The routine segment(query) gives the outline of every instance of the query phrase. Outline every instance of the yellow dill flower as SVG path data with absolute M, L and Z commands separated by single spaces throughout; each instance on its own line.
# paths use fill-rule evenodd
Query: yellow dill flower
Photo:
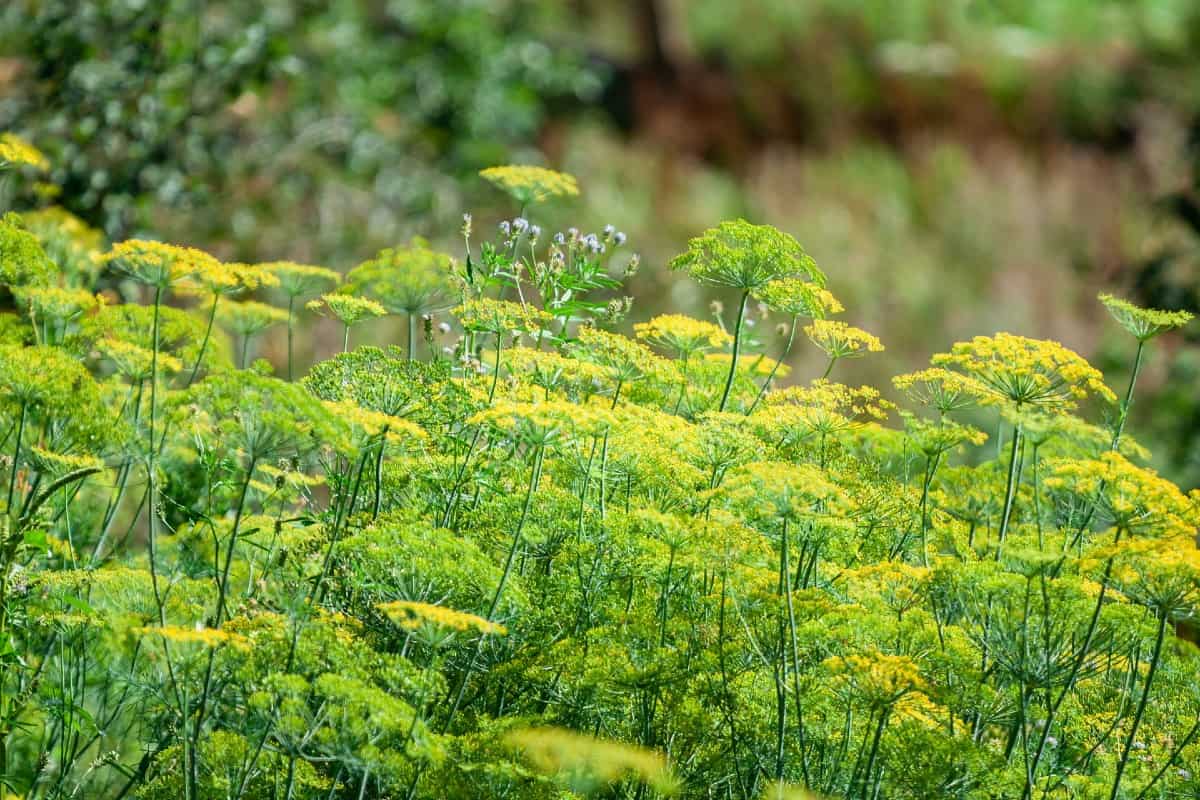
M 643 345 L 630 338 L 586 324 L 579 329 L 576 342 L 572 344 L 571 350 L 581 358 L 608 369 L 613 380 L 619 382 L 634 381 L 655 373 L 665 368 L 665 362 Z
M 173 245 L 155 241 L 134 239 L 125 241 L 113 246 L 109 251 L 100 257 L 100 262 L 111 264 L 122 270 L 139 282 L 164 288 L 203 274 L 222 274 L 222 266 L 216 258 L 198 249 Z
M 772 310 L 777 312 L 794 316 L 805 316 L 815 319 L 823 319 L 830 315 L 844 311 L 844 307 L 827 289 L 805 280 L 794 278 L 785 278 L 772 281 L 754 290 L 751 295 Z
M 1006 333 L 999 333 L 993 336 L 979 336 L 970 341 L 955 344 L 950 352 L 934 355 L 931 362 L 936 366 L 952 367 L 976 381 L 981 390 L 981 400 L 985 402 L 1069 408 L 1090 395 L 1095 395 L 1109 402 L 1116 402 L 1115 394 L 1104 384 L 1102 374 L 1080 356 L 1057 342 L 1031 339 Z
M 36 471 L 52 475 L 63 475 L 85 469 L 101 469 L 104 465 L 102 460 L 93 456 L 55 452 L 40 446 L 36 445 L 30 449 L 29 456 L 30 461 Z
M 662 793 L 674 793 L 676 781 L 664 757 L 656 752 L 632 745 L 603 740 L 561 728 L 541 727 L 514 730 L 504 738 L 507 745 L 520 751 L 540 772 L 565 779 L 575 791 L 587 792 L 598 786 L 632 778 L 646 783 Z
M 76 216 L 58 206 L 23 213 L 22 217 L 28 230 L 35 235 L 42 244 L 47 254 L 62 270 L 68 277 L 68 281 L 85 286 L 91 286 L 100 267 L 99 258 L 105 246 L 103 234 L 98 230 L 89 226 Z
M 514 302 L 487 298 L 466 299 L 462 304 L 453 309 L 454 314 L 466 330 L 501 335 L 536 332 L 553 320 L 551 315 L 535 307 Z
M 139 636 L 157 636 L 170 643 L 182 645 L 198 645 L 205 648 L 216 648 L 228 645 L 236 649 L 245 650 L 250 649 L 250 640 L 243 635 L 219 629 L 209 628 L 199 624 L 191 627 L 175 625 L 149 626 L 133 628 L 132 633 Z
M 396 443 L 408 440 L 424 440 L 428 436 L 419 425 L 405 419 L 365 408 L 349 400 L 321 401 L 335 419 L 351 428 L 351 434 L 357 445 L 361 446 L 370 438 L 385 436 L 387 440 Z
M 767 394 L 767 405 L 782 408 L 797 407 L 823 411 L 866 420 L 884 420 L 895 406 L 883 398 L 879 391 L 869 386 L 852 387 L 823 379 L 816 379 L 808 386 L 794 386 Z
M 972 426 L 959 423 L 946 419 L 931 421 L 916 417 L 909 413 L 901 412 L 905 422 L 905 431 L 916 447 L 930 459 L 967 444 L 977 446 L 981 445 L 989 438 L 986 433 Z
M 1094 551 L 1087 565 L 1098 570 L 1112 558 L 1110 577 L 1121 594 L 1132 601 L 1147 606 L 1168 617 L 1185 618 L 1192 616 L 1200 603 L 1200 549 L 1196 545 L 1194 536 L 1186 534 L 1155 539 L 1136 540 Z
M 340 273 L 324 267 L 301 264 L 289 261 L 276 261 L 257 264 L 258 267 L 271 273 L 277 278 L 279 287 L 287 297 L 293 298 L 318 292 L 338 285 L 341 281 Z
M 378 608 L 404 630 L 416 630 L 425 625 L 463 632 L 474 630 L 486 635 L 491 634 L 499 635 L 508 632 L 504 626 L 487 620 L 476 615 L 451 609 L 441 606 L 422 602 L 400 600 L 379 604 Z
M 510 373 L 548 391 L 559 389 L 581 391 L 595 391 L 608 374 L 601 366 L 553 352 L 524 347 L 517 347 L 505 351 L 505 360 Z
M 507 165 L 487 168 L 480 171 L 480 176 L 515 199 L 523 206 L 537 202 L 542 202 L 553 197 L 572 197 L 580 194 L 576 178 L 572 175 L 541 167 L 522 165 Z
M 113 362 L 119 374 L 133 382 L 149 379 L 153 364 L 153 351 L 123 340 L 105 336 L 97 341 L 96 347 L 102 356 Z M 181 360 L 169 354 L 160 352 L 158 356 L 158 370 L 165 375 L 182 371 L 183 365 Z
M 445 308 L 451 304 L 452 285 L 451 280 L 455 263 L 453 257 L 431 249 L 427 241 L 417 236 L 407 246 L 383 249 L 373 258 L 352 269 L 347 276 L 344 291 L 356 293 L 380 302 L 390 313 L 416 315 Z
M 892 382 L 896 389 L 904 393 L 912 400 L 932 407 L 944 414 L 974 405 L 977 401 L 981 390 L 973 381 L 958 373 L 943 368 L 931 368 L 893 377 Z
M 10 132 L 0 133 L 0 168 L 7 168 L 17 166 L 28 166 L 43 172 L 49 169 L 50 165 L 48 160 L 42 152 L 26 140 Z
M 732 494 L 760 504 L 770 503 L 778 517 L 793 518 L 831 514 L 833 506 L 844 506 L 845 496 L 839 487 L 819 468 L 810 464 L 795 464 L 777 461 L 755 461 L 738 467 L 729 477 L 727 485 Z
M 286 311 L 267 304 L 254 301 L 225 302 L 218 307 L 217 318 L 224 326 L 243 336 L 254 336 L 276 324 L 286 322 L 288 317 Z
M 1058 459 L 1050 462 L 1050 473 L 1043 482 L 1047 489 L 1068 492 L 1089 500 L 1094 498 L 1101 511 L 1115 527 L 1130 534 L 1168 537 L 1194 535 L 1200 516 L 1197 507 L 1171 482 L 1157 475 L 1153 470 L 1135 465 L 1119 453 L 1106 452 L 1097 459 Z
M 1101 294 L 1097 297 L 1117 322 L 1140 342 L 1144 342 L 1164 332 L 1182 327 L 1194 317 L 1191 313 L 1184 311 L 1170 311 L 1142 308 L 1109 294 Z
M 808 338 L 833 361 L 844 358 L 853 358 L 863 356 L 870 352 L 882 352 L 884 347 L 878 338 L 867 332 L 839 321 L 821 319 L 817 319 L 803 329 Z
M 664 314 L 655 317 L 648 322 L 635 324 L 634 329 L 636 337 L 669 351 L 686 360 L 693 354 L 724 347 L 732 343 L 733 337 L 716 324 L 679 314 Z
M 48 320 L 61 323 L 72 320 L 97 307 L 102 300 L 88 290 L 56 287 L 36 287 L 14 288 L 13 293 L 16 299 L 26 307 L 35 322 Z
M 614 425 L 614 417 L 606 410 L 595 406 L 555 400 L 539 403 L 524 403 L 508 401 L 497 402 L 494 406 L 476 413 L 467 421 L 472 424 L 487 425 L 504 434 L 534 445 L 548 445 L 572 434 L 598 436 Z
M 323 316 L 332 316 L 348 327 L 367 319 L 385 316 L 389 312 L 380 304 L 370 299 L 344 294 L 325 294 L 318 300 L 311 301 L 305 305 L 308 310 Z M 286 321 L 286 312 L 283 317 Z
M 831 674 L 843 678 L 850 693 L 871 707 L 880 708 L 891 706 L 908 694 L 923 690 L 925 686 L 918 665 L 909 657 L 882 653 L 878 651 L 869 651 L 863 654 L 829 657 L 823 664 Z
M 201 271 L 183 281 L 177 289 L 182 293 L 197 295 L 226 295 L 278 286 L 280 281 L 275 274 L 260 266 L 241 263 L 220 263 Z

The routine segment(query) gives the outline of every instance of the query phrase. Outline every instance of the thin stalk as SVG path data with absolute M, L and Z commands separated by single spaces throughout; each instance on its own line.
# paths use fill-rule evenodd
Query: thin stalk
M 996 561 L 1000 561 L 1002 548 L 1006 538 L 1013 508 L 1018 478 L 1019 464 L 1018 456 L 1022 434 L 1022 425 L 1019 420 L 1014 426 L 1012 441 L 1010 447 L 1010 460 L 1005 493 L 1005 502 L 999 528 Z
M 921 519 L 920 535 L 922 563 L 924 567 L 929 567 L 928 556 L 927 534 L 929 525 L 928 504 L 929 491 L 941 454 L 933 456 L 927 456 L 926 473 L 924 477 L 920 507 Z
M 501 577 L 485 618 L 489 622 L 493 622 L 513 567 L 517 551 L 522 541 L 523 530 L 530 512 L 535 489 L 540 476 L 545 448 L 538 446 L 531 470 L 522 512 L 514 531 L 512 541 Z M 453 705 L 442 730 L 448 730 L 461 705 L 467 685 L 483 648 L 484 637 L 480 637 L 458 687 Z
M 798 316 L 793 316 L 788 337 L 786 344 L 767 377 L 751 405 L 746 412 L 747 416 L 751 415 L 766 393 L 774 378 L 780 366 L 787 357 L 793 345 L 798 324 Z
M 213 302 L 207 320 L 205 333 L 192 370 L 184 387 L 190 387 L 196 378 L 206 352 L 214 325 L 216 313 L 220 295 L 214 292 Z
M 160 625 L 165 624 L 165 613 L 158 582 L 156 559 L 157 555 L 157 495 L 155 433 L 157 406 L 158 356 L 160 340 L 160 312 L 163 289 L 161 284 L 155 287 L 152 328 L 152 358 L 150 380 L 150 404 L 148 420 L 148 440 L 149 448 L 147 456 L 148 488 L 147 488 L 149 569 Z
M 289 294 L 288 305 L 287 334 L 287 371 L 288 381 L 292 382 L 294 378 L 293 366 L 294 360 L 294 307 L 296 296 Z
M 13 458 L 10 473 L 10 480 L 7 494 L 6 511 L 12 516 L 14 499 L 19 463 L 20 453 L 27 411 L 27 404 L 22 401 L 20 412 Z
M 1148 701 L 1153 679 L 1159 664 L 1169 616 L 1165 613 L 1161 613 L 1155 643 L 1146 678 L 1132 724 L 1126 739 L 1117 767 L 1113 785 L 1108 800 L 1115 800 L 1118 795 L 1123 776 L 1137 732 L 1143 717 Z
M 729 372 L 727 377 L 718 411 L 725 410 L 735 377 L 739 356 L 743 319 L 750 292 L 747 290 L 742 293 L 737 314 L 736 320 L 732 354 Z

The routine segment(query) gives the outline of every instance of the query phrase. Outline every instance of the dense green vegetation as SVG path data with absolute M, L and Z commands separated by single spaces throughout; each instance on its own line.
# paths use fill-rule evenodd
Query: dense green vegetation
M 630 326 L 625 284 L 641 267 L 623 231 L 548 224 L 587 183 L 542 167 L 488 168 L 466 193 L 505 193 L 516 215 L 483 232 L 466 214 L 453 255 L 419 240 L 385 250 L 347 273 L 293 262 L 226 263 L 201 250 L 137 238 L 113 244 L 66 212 L 46 208 L 0 220 L 0 279 L 14 309 L 0 316 L 0 444 L 5 507 L 0 547 L 0 796 L 26 798 L 804 798 L 1188 798 L 1200 793 L 1200 653 L 1184 634 L 1200 602 L 1199 500 L 1152 471 L 1128 421 L 1145 359 L 1191 317 L 1101 296 L 1128 363 L 1129 382 L 1113 387 L 1084 358 L 1057 342 L 1001 333 L 956 343 L 883 389 L 838 383 L 848 363 L 884 350 L 875 335 L 841 321 L 839 270 L 772 226 L 727 220 L 692 238 L 669 266 L 702 293 L 723 293 L 706 320 L 669 312 Z M 49 166 L 37 150 L 6 134 L 0 156 L 10 178 L 26 182 Z M 301 346 L 313 313 L 335 320 L 341 352 L 310 364 Z M 384 349 L 356 342 L 392 315 L 406 334 Z M 803 347 L 822 361 L 813 374 L 789 374 L 788 357 Z M 254 357 L 268 339 L 280 344 L 278 364 Z

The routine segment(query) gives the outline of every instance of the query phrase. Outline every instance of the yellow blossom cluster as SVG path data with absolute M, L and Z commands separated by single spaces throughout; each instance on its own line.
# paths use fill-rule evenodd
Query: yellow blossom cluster
M 718 325 L 679 314 L 663 314 L 652 318 L 649 322 L 636 324 L 634 328 L 635 334 L 638 338 L 669 351 L 681 358 L 686 359 L 696 353 L 727 346 L 732 342 L 732 336 Z
M 116 244 L 100 258 L 101 263 L 112 264 L 140 282 L 159 287 L 166 287 L 194 278 L 203 279 L 206 275 L 210 280 L 226 274 L 220 262 L 214 257 L 198 249 L 148 240 L 133 239 Z
M 24 139 L 10 132 L 0 133 L 0 168 L 12 166 L 28 166 L 41 171 L 48 170 L 50 165 L 44 154 L 34 146 Z
M 378 608 L 404 630 L 416 630 L 426 625 L 458 632 L 478 631 L 479 633 L 496 635 L 506 633 L 505 627 L 473 614 L 459 611 L 439 605 L 416 601 L 398 600 L 380 604 Z
M 803 330 L 808 338 L 832 360 L 859 357 L 871 352 L 882 352 L 884 347 L 878 338 L 863 330 L 835 320 L 816 319 Z
M 1018 406 L 1031 405 L 1070 409 L 1077 401 L 1093 395 L 1109 402 L 1115 402 L 1115 395 L 1104 383 L 1102 374 L 1075 352 L 1054 341 L 1032 339 L 1005 333 L 999 333 L 993 336 L 978 336 L 970 341 L 955 344 L 949 353 L 936 354 L 932 359 L 934 366 L 951 367 L 975 381 L 981 390 L 981 401 L 992 403 L 1012 403 Z
M 569 174 L 537 166 L 519 165 L 507 165 L 487 168 L 479 172 L 480 176 L 524 205 L 535 202 L 541 202 L 556 197 L 570 197 L 579 195 L 579 188 L 576 178 Z

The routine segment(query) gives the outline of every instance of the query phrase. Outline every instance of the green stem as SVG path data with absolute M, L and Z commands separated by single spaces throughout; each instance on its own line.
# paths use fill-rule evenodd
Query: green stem
M 736 319 L 734 339 L 729 372 L 725 384 L 718 411 L 725 410 L 735 377 L 740 348 L 743 319 L 750 292 L 746 290 L 742 294 Z
M 207 320 L 205 333 L 191 373 L 184 388 L 192 385 L 196 378 L 206 352 L 214 325 L 217 308 L 220 297 L 220 294 L 214 294 L 213 302 Z
M 793 345 L 798 324 L 798 317 L 793 316 L 787 342 L 780 355 L 760 389 L 755 399 L 745 414 L 748 416 L 752 413 L 765 395 L 775 376 L 779 368 L 790 352 Z
M 10 479 L 7 496 L 6 511 L 12 516 L 16 482 L 18 473 L 20 453 L 27 411 L 27 404 L 22 402 L 20 412 L 15 445 L 10 474 Z
M 1006 538 L 1013 508 L 1018 478 L 1018 463 L 1019 450 L 1022 433 L 1022 425 L 1019 420 L 1014 426 L 1012 441 L 1010 448 L 1010 458 L 1005 495 L 1005 501 L 999 529 L 996 556 L 996 560 L 1000 561 L 1002 548 Z
M 289 383 L 294 380 L 293 364 L 294 362 L 294 313 L 295 295 L 289 295 L 288 306 L 287 335 L 287 374 Z
M 1109 800 L 1116 800 L 1124 773 L 1135 738 L 1147 705 L 1153 679 L 1159 664 L 1169 616 L 1163 612 L 1159 619 L 1159 623 L 1154 647 L 1138 706 L 1121 755 L 1117 765 L 1113 786 L 1109 796 Z
M 1129 384 L 1119 413 L 1117 427 L 1114 433 L 1111 449 L 1117 451 L 1133 400 L 1134 390 L 1140 371 L 1145 342 L 1139 340 L 1133 363 Z
M 523 530 L 530 512 L 535 489 L 541 471 L 544 453 L 544 449 L 539 446 L 534 457 L 534 462 L 531 468 L 523 509 L 514 533 L 503 571 L 485 618 L 489 622 L 493 622 L 512 570 L 516 554 L 522 541 Z M 442 730 L 448 730 L 461 705 L 467 685 L 483 648 L 484 637 L 481 636 L 461 678 L 454 702 Z
M 147 492 L 148 508 L 148 556 L 152 587 L 156 603 L 160 625 L 165 624 L 165 613 L 158 582 L 156 558 L 157 554 L 157 490 L 155 434 L 157 403 L 158 362 L 160 332 L 160 314 L 163 286 L 159 285 L 155 287 L 152 327 L 152 358 L 150 380 L 150 403 L 148 421 L 148 448 L 147 461 L 148 483 Z

